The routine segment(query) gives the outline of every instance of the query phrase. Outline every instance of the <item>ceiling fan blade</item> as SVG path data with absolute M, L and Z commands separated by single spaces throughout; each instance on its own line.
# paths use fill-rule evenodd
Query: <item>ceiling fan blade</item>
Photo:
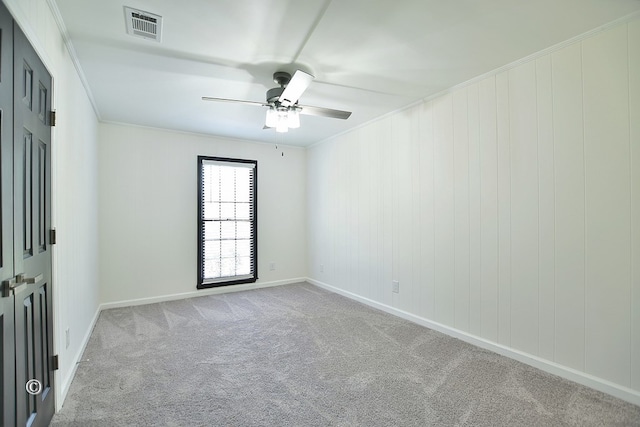
M 345 111 L 318 107 L 299 105 L 298 107 L 301 114 L 311 115 L 325 117 L 341 119 L 348 119 L 352 113 L 348 111 Z
M 302 94 L 309 86 L 314 78 L 315 77 L 300 70 L 297 70 L 283 91 L 278 100 L 283 106 L 287 107 L 296 103 Z
M 222 98 L 210 97 L 203 96 L 202 99 L 204 101 L 213 101 L 224 102 L 239 103 L 258 106 L 268 106 L 268 103 L 251 101 L 239 100 Z

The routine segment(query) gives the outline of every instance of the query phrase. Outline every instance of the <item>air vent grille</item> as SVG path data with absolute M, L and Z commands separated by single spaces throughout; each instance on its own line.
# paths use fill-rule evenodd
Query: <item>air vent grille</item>
M 162 18 L 161 16 L 147 12 L 130 8 L 125 6 L 124 9 L 127 29 L 127 33 L 134 36 L 141 37 L 146 39 L 155 40 L 159 42 L 161 38 Z

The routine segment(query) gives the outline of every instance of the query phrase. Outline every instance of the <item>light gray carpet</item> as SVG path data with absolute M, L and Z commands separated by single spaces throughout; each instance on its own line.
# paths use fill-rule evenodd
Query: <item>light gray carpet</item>
M 640 425 L 640 408 L 382 312 L 306 283 L 105 311 L 100 316 L 61 412 L 54 417 L 52 426 L 455 426 L 587 426 Z

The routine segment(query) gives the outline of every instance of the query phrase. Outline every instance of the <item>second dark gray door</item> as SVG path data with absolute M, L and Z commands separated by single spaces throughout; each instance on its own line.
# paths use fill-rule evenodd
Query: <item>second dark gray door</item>
M 13 194 L 13 246 L 14 270 L 18 285 L 14 293 L 15 303 L 16 405 L 17 426 L 47 426 L 54 412 L 53 365 L 53 322 L 51 278 L 51 257 L 49 239 L 51 200 L 50 191 L 51 137 L 50 122 L 51 100 L 51 77 L 21 30 L 14 23 L 14 47 L 13 70 L 14 83 Z M 27 383 L 34 380 L 42 387 L 37 394 L 29 393 Z

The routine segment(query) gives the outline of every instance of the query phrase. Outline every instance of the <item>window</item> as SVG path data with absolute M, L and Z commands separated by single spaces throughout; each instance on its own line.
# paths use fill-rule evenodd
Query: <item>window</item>
M 199 156 L 198 161 L 199 178 L 198 221 L 198 288 L 203 288 L 253 282 L 257 279 L 257 161 Z

